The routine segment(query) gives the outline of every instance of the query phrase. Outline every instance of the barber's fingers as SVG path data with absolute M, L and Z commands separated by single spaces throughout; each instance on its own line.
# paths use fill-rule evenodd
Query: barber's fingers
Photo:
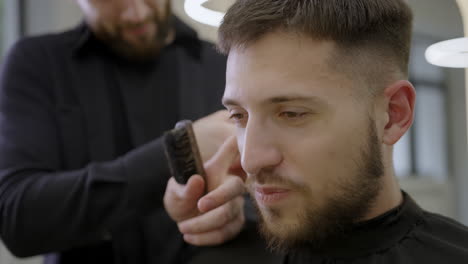
M 207 175 L 214 177 L 218 177 L 221 175 L 226 175 L 230 168 L 235 162 L 238 158 L 239 154 L 236 138 L 233 136 L 227 139 L 221 146 L 214 156 L 204 164 Z
M 243 215 L 240 215 L 234 219 L 230 222 L 222 227 L 218 229 L 203 233 L 189 234 L 184 234 L 184 240 L 188 243 L 197 246 L 214 246 L 219 245 L 236 237 L 241 231 L 245 223 L 245 219 Z
M 201 196 L 203 196 L 205 189 L 205 183 L 203 178 L 199 175 L 194 175 L 188 180 L 187 184 L 183 185 L 176 182 L 174 178 L 171 178 L 168 183 L 164 197 L 164 205 L 166 210 L 173 220 L 177 221 L 181 221 L 194 216 L 198 214 L 197 202 Z
M 241 156 L 239 155 L 235 158 L 233 163 L 229 169 L 228 175 L 233 175 L 239 177 L 245 182 L 247 178 L 247 174 L 246 173 L 243 169 L 241 163 Z
M 198 207 L 199 211 L 203 213 L 207 212 L 224 204 L 237 197 L 242 195 L 246 192 L 246 188 L 244 183 L 241 178 L 233 176 L 228 176 L 230 177 L 226 177 L 225 181 L 218 187 L 201 198 L 198 202 Z
M 167 188 L 167 192 L 168 198 L 172 198 L 176 201 L 183 201 L 193 199 L 197 199 L 201 197 L 204 193 L 205 183 L 203 178 L 199 175 L 194 175 L 189 178 L 186 184 L 179 184 L 173 177 L 169 180 Z
M 200 233 L 204 233 L 210 231 L 219 229 L 226 225 L 241 215 L 243 216 L 244 197 L 240 196 L 223 205 L 206 213 L 179 223 L 178 226 L 181 233 L 187 234 Z

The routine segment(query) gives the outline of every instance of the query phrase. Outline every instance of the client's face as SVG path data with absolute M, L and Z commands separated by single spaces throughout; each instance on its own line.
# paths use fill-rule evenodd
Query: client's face
M 354 96 L 357 84 L 344 74 L 331 70 L 329 59 L 335 48 L 332 42 L 317 41 L 283 33 L 272 33 L 243 49 L 234 49 L 230 51 L 227 68 L 227 81 L 223 102 L 237 126 L 237 137 L 243 168 L 248 174 L 247 184 L 251 194 L 255 199 L 262 221 L 262 230 L 273 247 L 286 248 L 302 243 L 308 243 L 318 247 L 338 237 L 340 233 L 363 216 L 378 193 L 383 172 L 382 158 L 375 123 L 369 115 L 368 104 L 358 103 Z

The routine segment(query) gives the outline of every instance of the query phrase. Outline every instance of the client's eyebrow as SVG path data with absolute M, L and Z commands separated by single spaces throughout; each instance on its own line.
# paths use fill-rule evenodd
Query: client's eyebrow
M 296 102 L 301 102 L 319 104 L 324 104 L 325 102 L 319 98 L 315 96 L 311 96 L 293 95 L 286 95 L 284 96 L 276 96 L 265 100 L 266 103 L 279 104 L 279 103 Z
M 309 104 L 320 105 L 324 106 L 328 105 L 325 101 L 315 96 L 293 95 L 284 95 L 280 96 L 276 96 L 269 98 L 264 99 L 261 104 L 278 104 L 292 102 L 300 102 Z M 221 103 L 225 106 L 237 106 L 241 105 L 241 103 L 232 98 L 224 97 Z

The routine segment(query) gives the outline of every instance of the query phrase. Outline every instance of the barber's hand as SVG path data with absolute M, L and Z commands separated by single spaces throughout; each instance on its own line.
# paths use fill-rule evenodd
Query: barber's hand
M 184 234 L 184 240 L 188 243 L 198 246 L 211 246 L 221 244 L 235 237 L 241 230 L 245 221 L 243 209 L 244 202 L 243 195 L 245 191 L 244 183 L 241 177 L 230 174 L 237 169 L 237 165 L 239 158 L 236 142 L 234 138 L 231 138 L 224 143 L 216 154 L 209 161 L 205 163 L 205 170 L 207 174 L 206 181 L 199 175 L 195 175 L 190 178 L 186 185 L 180 185 L 172 178 L 169 180 L 164 199 L 164 203 L 166 210 L 172 219 L 177 222 L 180 232 Z M 203 197 L 206 185 L 208 193 Z
M 208 161 L 217 151 L 221 145 L 225 142 L 227 138 L 234 135 L 235 127 L 233 123 L 229 119 L 229 114 L 227 110 L 221 110 L 207 116 L 198 120 L 193 123 L 193 127 L 198 146 L 200 151 L 203 162 Z

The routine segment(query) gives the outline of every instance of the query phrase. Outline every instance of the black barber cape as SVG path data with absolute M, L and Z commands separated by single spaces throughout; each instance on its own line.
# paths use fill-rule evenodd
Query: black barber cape
M 291 264 L 343 264 L 347 263 L 360 264 L 457 264 L 468 263 L 468 228 L 453 220 L 443 216 L 424 211 L 406 194 L 404 194 L 404 201 L 399 207 L 390 211 L 379 217 L 358 224 L 348 233 L 344 239 L 322 251 L 315 251 L 305 246 L 290 253 L 284 263 Z
M 212 44 L 199 40 L 196 33 L 181 21 L 174 19 L 176 34 L 174 42 L 163 49 L 160 55 L 144 63 L 129 62 L 117 56 L 95 37 L 84 24 L 67 32 L 25 38 L 16 43 L 3 62 L 0 78 L 0 237 L 13 254 L 23 257 L 47 253 L 46 263 L 74 264 L 151 263 L 165 264 L 186 263 L 199 259 L 205 264 L 216 263 L 222 257 L 231 256 L 223 263 L 240 263 L 244 257 L 259 257 L 256 263 L 264 261 L 266 251 L 255 232 L 244 232 L 231 242 L 218 247 L 195 247 L 185 244 L 176 224 L 169 218 L 163 207 L 163 194 L 170 175 L 164 153 L 161 136 L 180 119 L 195 120 L 221 108 L 221 97 L 224 89 L 226 58 L 215 51 Z

